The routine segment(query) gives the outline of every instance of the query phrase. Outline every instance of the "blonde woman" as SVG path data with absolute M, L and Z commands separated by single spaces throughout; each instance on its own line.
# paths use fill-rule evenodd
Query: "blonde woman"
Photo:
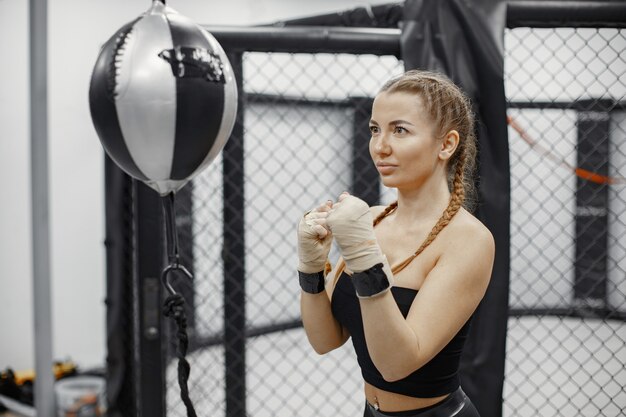
M 343 193 L 336 202 L 327 201 L 304 215 L 298 226 L 299 277 L 301 288 L 301 314 L 307 336 L 316 353 L 324 354 L 352 340 L 364 382 L 365 406 L 364 416 L 477 417 L 478 413 L 461 388 L 458 372 L 460 358 L 474 311 L 484 295 L 491 276 L 495 247 L 491 232 L 466 208 L 472 199 L 476 144 L 473 115 L 469 101 L 457 86 L 440 74 L 421 71 L 409 71 L 386 83 L 374 99 L 370 124 L 370 154 L 384 185 L 397 189 L 398 200 L 387 207 L 371 207 L 356 197 Z M 333 238 L 342 256 L 334 269 L 327 268 L 327 258 Z

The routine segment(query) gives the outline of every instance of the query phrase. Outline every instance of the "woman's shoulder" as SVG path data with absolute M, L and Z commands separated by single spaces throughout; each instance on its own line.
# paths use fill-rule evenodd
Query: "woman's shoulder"
M 481 221 L 468 211 L 462 208 L 459 211 L 450 224 L 450 231 L 454 233 L 454 239 L 460 239 L 466 242 L 474 242 L 485 245 L 487 249 L 494 248 L 495 246 L 493 235 L 490 231 Z

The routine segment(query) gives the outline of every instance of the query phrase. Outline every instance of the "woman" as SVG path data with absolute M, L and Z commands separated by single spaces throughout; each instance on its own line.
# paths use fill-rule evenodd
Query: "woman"
M 471 198 L 476 150 L 473 115 L 469 101 L 457 86 L 442 75 L 420 71 L 410 71 L 384 84 L 372 106 L 370 152 L 384 185 L 397 189 L 398 200 L 387 207 L 369 207 L 361 200 L 344 192 L 336 202 L 328 201 L 305 215 L 298 225 L 299 278 L 302 289 L 301 314 L 307 337 L 316 352 L 323 354 L 341 346 L 351 337 L 362 372 L 366 402 L 364 416 L 479 416 L 477 411 L 460 387 L 458 371 L 460 357 L 473 313 L 484 295 L 491 275 L 495 248 L 493 237 L 486 227 L 464 207 Z M 333 270 L 328 271 L 327 257 L 334 238 L 342 257 Z

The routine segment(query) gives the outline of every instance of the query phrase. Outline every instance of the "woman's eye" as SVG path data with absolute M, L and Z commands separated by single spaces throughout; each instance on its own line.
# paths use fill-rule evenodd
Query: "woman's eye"
M 370 132 L 373 134 L 378 133 L 378 131 L 379 131 L 377 126 L 369 126 Z
M 403 134 L 407 132 L 407 131 L 404 127 L 400 126 L 396 126 L 394 130 L 394 133 L 399 134 Z

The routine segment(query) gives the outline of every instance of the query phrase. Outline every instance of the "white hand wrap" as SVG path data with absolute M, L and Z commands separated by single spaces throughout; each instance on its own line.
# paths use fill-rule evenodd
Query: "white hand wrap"
M 323 205 L 306 214 L 301 218 L 297 228 L 298 240 L 298 254 L 299 258 L 297 270 L 309 274 L 317 273 L 324 270 L 328 255 L 331 247 L 332 239 L 332 235 L 325 227 L 326 223 L 327 211 L 331 208 L 327 205 Z
M 373 219 L 368 204 L 356 197 L 348 195 L 342 195 L 339 200 L 330 211 L 326 220 L 329 229 L 331 230 L 346 264 L 346 268 L 355 274 L 368 270 L 377 265 L 382 263 L 382 270 L 387 277 L 388 287 L 381 289 L 381 293 L 393 285 L 393 276 L 387 260 L 377 242 L 373 227 Z

